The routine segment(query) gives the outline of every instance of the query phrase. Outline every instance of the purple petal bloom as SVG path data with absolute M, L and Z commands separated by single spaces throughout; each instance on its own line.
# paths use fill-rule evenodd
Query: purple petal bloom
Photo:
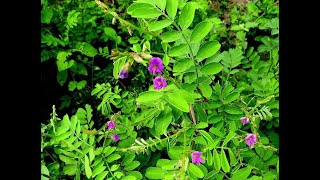
M 108 126 L 108 129 L 113 129 L 117 126 L 116 125 L 114 121 L 109 121 L 107 122 Z
M 124 79 L 129 77 L 129 72 L 127 70 L 123 69 L 122 68 L 118 76 L 118 79 Z
M 241 120 L 239 121 L 241 121 L 243 125 L 247 124 L 249 122 L 249 118 L 247 117 L 243 117 L 239 119 Z
M 117 142 L 118 141 L 120 140 L 120 137 L 115 133 L 114 132 L 112 139 Z
M 148 70 L 154 74 L 158 73 L 161 74 L 163 73 L 161 72 L 164 68 L 163 63 L 162 65 L 162 60 L 158 57 L 154 57 L 150 59 L 150 63 L 148 69 Z
M 163 88 L 167 87 L 167 84 L 166 79 L 159 76 L 155 78 L 153 82 L 154 84 L 154 89 L 158 90 Z
M 251 147 L 256 143 L 257 139 L 256 135 L 254 134 L 248 134 L 245 139 L 246 140 L 246 144 L 250 147 Z
M 192 163 L 197 163 L 199 165 L 204 162 L 204 159 L 201 158 L 202 152 L 196 151 L 191 154 L 192 158 Z

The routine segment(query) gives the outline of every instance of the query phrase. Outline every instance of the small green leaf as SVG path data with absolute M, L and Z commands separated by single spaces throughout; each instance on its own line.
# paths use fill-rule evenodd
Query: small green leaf
M 217 53 L 221 46 L 221 44 L 217 41 L 210 41 L 201 46 L 198 52 L 197 51 L 196 59 L 197 57 L 200 61 L 204 59 L 212 56 Z
M 167 172 L 167 171 L 160 169 L 162 168 L 154 167 L 150 167 L 146 169 L 146 171 L 145 176 L 150 179 L 162 179 Z
M 190 58 L 183 58 L 185 59 L 181 59 L 177 61 L 175 61 L 173 68 L 173 72 L 183 72 L 190 68 L 190 67 L 194 65 L 194 63 L 192 59 Z
M 211 150 L 207 150 L 207 155 L 206 160 L 208 161 L 206 161 L 209 166 L 211 166 L 213 163 L 213 156 Z
M 210 31 L 213 26 L 212 22 L 204 21 L 202 22 L 197 25 L 196 26 L 192 32 L 190 40 L 191 43 L 193 43 L 201 41 Z
M 161 10 L 165 10 L 166 4 L 166 0 L 154 0 L 154 2 Z
M 80 90 L 84 88 L 86 86 L 87 82 L 86 80 L 83 80 L 77 83 L 77 89 Z
M 252 170 L 250 167 L 247 167 L 240 169 L 233 173 L 232 178 L 231 176 L 231 180 L 240 180 L 247 179 L 247 178 L 250 174 Z
M 106 161 L 109 163 L 110 163 L 121 158 L 122 157 L 118 154 L 111 154 L 111 155 L 107 157 Z
M 132 17 L 141 18 L 155 18 L 160 16 L 161 14 L 161 12 L 155 8 L 155 7 L 150 4 L 144 3 L 135 3 L 131 5 L 127 8 L 128 15 L 129 13 Z
M 155 101 L 160 99 L 160 97 L 161 99 L 164 93 L 160 91 L 148 91 L 146 92 L 140 93 L 139 97 L 136 100 L 137 102 L 143 104 L 141 103 L 155 102 Z
M 233 152 L 231 151 L 233 150 L 228 149 L 228 152 L 230 160 L 230 165 L 233 166 L 237 165 L 237 161 L 235 157 Z
M 223 142 L 222 146 L 224 146 L 235 136 L 235 132 L 231 131 L 230 131 Z
M 175 57 L 185 55 L 189 53 L 189 48 L 187 44 L 180 44 L 182 45 L 175 46 L 170 49 L 169 54 L 171 56 Z
M 93 57 L 97 55 L 98 53 L 97 49 L 94 48 L 91 44 L 84 42 L 82 42 L 82 43 L 79 50 L 81 50 L 79 51 L 87 56 L 92 57 Z
M 219 154 L 216 149 L 214 149 L 213 154 L 213 156 L 214 166 L 217 171 L 220 171 L 221 167 L 221 163 Z
M 67 175 L 72 176 L 76 174 L 77 169 L 77 165 L 75 164 L 71 164 L 73 165 L 67 165 L 63 167 L 63 172 Z
M 90 163 L 89 159 L 87 155 L 85 155 L 85 162 L 84 160 L 85 164 L 85 173 L 87 177 L 87 178 L 91 178 L 92 174 L 92 171 L 90 167 Z
M 219 73 L 221 70 L 222 72 L 223 66 L 221 64 L 217 63 L 213 63 L 215 62 L 208 64 L 207 64 L 200 69 L 200 72 L 207 75 L 213 75 Z
M 106 168 L 107 167 L 102 165 L 98 167 L 95 167 L 92 174 L 92 177 L 94 177 L 98 175 L 103 172 Z
M 189 163 L 189 168 L 188 168 L 191 173 L 195 176 L 199 178 L 203 178 L 204 176 L 204 174 L 201 169 L 197 166 L 191 163 Z
M 180 15 L 178 23 L 182 30 L 184 30 L 188 28 L 192 23 L 194 18 L 195 12 L 195 11 L 197 8 L 197 3 L 193 2 L 188 2 L 183 8 Z
M 174 146 L 170 147 L 170 148 L 168 152 L 168 157 L 169 155 L 170 159 L 175 160 L 179 160 L 181 157 L 184 151 L 184 147 L 182 146 Z
M 170 17 L 173 21 L 175 17 L 177 12 L 179 0 L 167 0 L 166 7 L 166 11 L 169 17 Z
M 236 107 L 228 107 L 225 109 L 225 113 L 226 112 L 229 114 L 243 114 L 242 110 L 240 108 Z
M 228 160 L 225 153 L 223 149 L 222 148 L 220 156 L 221 160 L 221 166 L 223 171 L 227 173 L 228 172 L 230 172 L 230 166 L 228 162 Z
M 198 123 L 195 127 L 197 129 L 203 129 L 207 127 L 208 127 L 208 123 L 202 122 Z
M 70 81 L 68 87 L 69 91 L 74 91 L 74 90 L 77 86 L 77 82 L 75 81 Z
M 238 98 L 240 95 L 241 94 L 237 92 L 233 92 L 227 96 L 224 101 L 224 104 L 228 104 L 237 99 L 238 99 Z
M 45 165 L 41 165 L 41 174 L 42 174 L 50 176 L 49 170 L 48 169 Z
M 126 154 L 122 162 L 123 165 L 127 165 L 133 161 L 135 157 L 135 154 L 133 153 L 126 153 Z
M 68 75 L 67 70 L 62 71 L 58 72 L 57 76 L 57 80 L 60 85 L 63 86 L 65 83 L 67 79 Z
M 189 112 L 189 106 L 186 100 L 178 94 L 173 92 L 174 93 L 167 93 L 165 97 L 166 101 L 170 103 L 171 105 L 180 110 L 184 112 Z
M 106 176 L 108 173 L 108 171 L 104 171 L 98 175 L 97 176 L 95 179 L 96 180 L 104 180 Z
M 170 124 L 172 120 L 171 108 L 168 108 L 164 107 L 166 108 L 164 112 L 163 110 L 158 116 L 155 121 L 155 128 L 156 132 L 160 135 L 165 134 L 167 131 L 167 129 Z
M 177 40 L 181 38 L 182 36 L 181 32 L 177 31 L 169 31 L 162 34 L 162 42 L 172 42 Z
M 207 141 L 209 145 L 213 145 L 214 143 L 214 141 L 210 135 L 210 133 L 209 135 L 206 131 L 202 130 L 199 130 L 199 131 L 201 134 Z
M 224 137 L 224 134 L 220 132 L 217 128 L 213 127 L 212 127 L 208 130 L 217 136 L 222 137 Z
M 167 19 L 165 19 L 163 20 L 151 22 L 148 26 L 149 31 L 156 31 L 164 28 L 172 24 L 172 21 Z
M 200 82 L 199 87 L 204 97 L 209 98 L 211 97 L 212 93 L 212 89 L 210 85 L 206 83 L 201 83 Z
M 105 157 L 109 156 L 110 154 L 116 150 L 116 147 L 107 146 L 104 150 Z
M 129 171 L 133 170 L 139 166 L 140 164 L 140 162 L 138 161 L 134 161 L 130 163 L 124 167 L 124 170 Z

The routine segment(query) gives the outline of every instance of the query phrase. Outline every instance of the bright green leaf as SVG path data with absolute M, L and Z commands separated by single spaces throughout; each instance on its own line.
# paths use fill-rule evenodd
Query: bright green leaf
M 196 58 L 198 58 L 201 62 L 201 60 L 212 56 L 217 53 L 221 46 L 221 44 L 217 41 L 210 41 L 202 45 L 197 53 Z
M 175 46 L 170 49 L 169 54 L 169 55 L 174 57 L 179 56 L 185 55 L 189 53 L 189 48 L 187 44 L 180 44 L 182 45 Z
M 189 112 L 189 106 L 186 100 L 178 94 L 173 92 L 174 93 L 167 93 L 165 97 L 166 101 L 170 103 L 171 105 L 184 112 Z
M 244 167 L 246 168 L 242 168 L 233 173 L 233 174 L 231 178 L 231 180 L 240 180 L 247 179 L 247 178 L 250 174 L 252 170 L 250 167 Z
M 221 155 L 220 153 L 221 162 L 221 166 L 223 171 L 227 173 L 228 172 L 230 172 L 230 166 L 227 158 L 225 153 L 223 149 L 221 149 Z
M 191 43 L 193 43 L 201 41 L 210 31 L 213 26 L 212 22 L 204 21 L 202 22 L 197 25 L 196 26 L 192 32 L 190 40 Z
M 193 2 L 188 2 L 183 8 L 180 15 L 178 23 L 182 30 L 184 30 L 188 28 L 191 24 L 193 21 L 195 13 L 195 11 L 197 8 L 197 3 Z
M 150 4 L 144 3 L 135 3 L 131 5 L 127 8 L 128 15 L 129 13 L 132 17 L 141 18 L 155 18 L 160 16 L 161 14 L 161 12 L 155 8 L 155 7 Z
M 151 102 L 155 102 L 155 101 L 160 99 L 163 95 L 164 93 L 160 91 L 148 91 L 146 92 L 142 92 L 136 100 L 139 103 L 147 103 L 151 101 Z
M 217 171 L 220 171 L 221 167 L 221 163 L 219 154 L 216 149 L 214 149 L 213 154 L 213 156 L 214 166 Z
M 167 19 L 165 19 L 163 20 L 151 22 L 148 26 L 148 30 L 151 31 L 156 31 L 164 28 L 170 25 L 171 25 L 172 21 Z
M 175 17 L 177 12 L 179 0 L 167 0 L 166 9 L 166 11 L 169 17 L 170 17 L 173 21 Z
M 189 168 L 188 168 L 190 172 L 194 175 L 199 178 L 203 178 L 204 177 L 204 173 L 202 171 L 199 167 L 192 163 L 189 163 Z
M 207 75 L 213 75 L 219 73 L 221 70 L 222 72 L 223 66 L 221 64 L 217 63 L 213 63 L 215 62 L 208 64 L 207 64 L 200 69 L 200 72 Z
M 160 169 L 162 168 L 154 167 L 150 167 L 146 169 L 146 171 L 145 176 L 150 179 L 162 179 L 163 177 L 167 172 L 167 171 Z
M 177 40 L 181 38 L 182 36 L 181 32 L 177 31 L 169 31 L 162 34 L 162 42 L 172 42 Z
M 85 159 L 84 164 L 85 162 L 85 173 L 87 177 L 87 178 L 91 178 L 92 174 L 92 171 L 90 167 L 90 163 L 89 159 L 87 155 L 85 155 Z

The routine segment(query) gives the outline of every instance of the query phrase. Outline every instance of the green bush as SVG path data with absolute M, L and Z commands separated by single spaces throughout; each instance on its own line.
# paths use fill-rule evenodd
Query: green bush
M 279 140 L 278 136 L 279 116 L 279 65 L 278 61 L 279 41 L 279 12 L 277 2 L 269 0 L 254 1 L 234 0 L 212 1 L 162 0 L 82 1 L 56 1 L 42 0 L 41 23 L 41 42 L 42 46 L 41 61 L 57 67 L 57 82 L 68 89 L 57 106 L 53 105 L 52 112 L 47 123 L 41 124 L 41 179 L 48 179 L 182 179 L 251 179 L 279 179 Z M 61 117 L 57 113 L 64 108 L 72 108 L 71 112 Z

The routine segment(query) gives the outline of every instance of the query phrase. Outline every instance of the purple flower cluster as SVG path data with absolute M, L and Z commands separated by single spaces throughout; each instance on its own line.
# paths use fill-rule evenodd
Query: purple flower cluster
M 164 66 L 163 66 L 161 58 L 157 57 L 154 57 L 150 59 L 150 64 L 148 68 L 149 71 L 153 73 L 154 76 L 157 73 L 162 74 L 162 70 L 164 69 Z
M 239 121 L 241 121 L 243 125 L 247 124 L 249 122 L 249 118 L 247 117 L 243 117 L 239 119 L 241 120 Z
M 202 152 L 196 151 L 191 154 L 192 159 L 192 163 L 197 163 L 199 165 L 204 162 L 204 159 L 201 158 L 202 154 Z
M 130 66 L 131 66 L 129 62 L 126 62 L 122 69 L 120 71 L 118 75 L 118 79 L 125 79 L 129 77 L 129 70 Z
M 256 135 L 251 133 L 247 135 L 245 139 L 246 140 L 246 144 L 250 147 L 251 147 L 256 143 L 257 139 Z
M 107 124 L 109 130 L 115 129 L 116 125 L 117 124 L 113 121 L 108 121 Z M 115 132 L 112 137 L 113 140 L 117 142 L 118 140 L 119 142 L 120 138 Z
M 148 69 L 148 71 L 152 72 L 153 76 L 154 75 L 157 73 L 162 74 L 162 70 L 164 69 L 164 66 L 162 61 L 161 58 L 157 57 L 154 57 L 150 59 L 150 63 Z M 160 76 L 158 76 L 154 79 L 153 84 L 154 82 L 154 89 L 157 90 L 167 87 L 167 84 L 166 79 Z

